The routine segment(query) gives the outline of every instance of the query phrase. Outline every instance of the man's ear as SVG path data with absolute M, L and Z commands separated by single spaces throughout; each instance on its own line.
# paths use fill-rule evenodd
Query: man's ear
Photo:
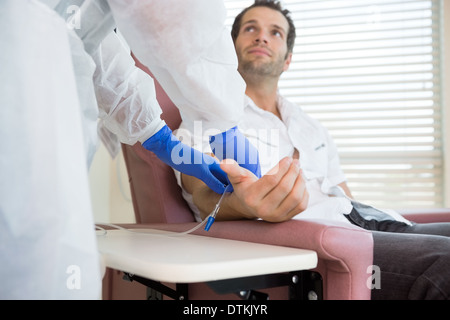
M 285 58 L 285 63 L 283 69 L 283 71 L 287 71 L 290 65 L 292 58 L 292 54 L 290 51 L 287 55 L 286 60 Z

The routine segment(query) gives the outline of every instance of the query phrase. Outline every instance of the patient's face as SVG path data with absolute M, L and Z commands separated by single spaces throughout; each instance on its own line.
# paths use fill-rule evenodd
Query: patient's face
M 246 12 L 242 18 L 241 26 L 238 37 L 235 42 L 236 51 L 239 61 L 239 70 L 245 79 L 245 74 L 252 73 L 256 73 L 260 75 L 279 77 L 280 74 L 288 68 L 290 61 L 290 55 L 287 57 L 287 44 L 286 39 L 289 26 L 285 17 L 279 12 L 270 8 L 264 7 L 255 7 Z

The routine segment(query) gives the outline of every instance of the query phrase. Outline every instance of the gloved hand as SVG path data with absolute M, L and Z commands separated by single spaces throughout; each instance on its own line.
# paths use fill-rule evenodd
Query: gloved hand
M 252 172 L 259 178 L 261 177 L 261 171 L 258 151 L 239 130 L 236 126 L 226 131 L 214 136 L 211 136 L 209 141 L 212 151 L 215 155 L 215 156 L 221 160 L 228 158 L 233 159 L 241 166 Z
M 193 176 L 201 180 L 208 185 L 211 189 L 217 193 L 222 194 L 229 183 L 226 173 L 222 171 L 219 165 L 213 157 L 207 155 L 180 142 L 173 134 L 170 128 L 166 125 L 142 144 L 144 148 L 155 153 L 157 157 L 165 163 L 177 170 L 185 174 Z

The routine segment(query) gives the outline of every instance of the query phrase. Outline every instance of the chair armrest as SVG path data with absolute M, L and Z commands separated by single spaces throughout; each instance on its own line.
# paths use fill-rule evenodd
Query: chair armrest
M 450 222 L 450 208 L 432 208 L 428 209 L 407 209 L 399 210 L 398 212 L 407 219 L 413 222 L 420 223 L 448 222 Z
M 327 221 L 313 220 L 292 220 L 281 223 L 271 223 L 258 220 L 246 221 L 216 221 L 209 232 L 202 229 L 196 230 L 193 234 L 243 241 L 313 250 L 317 253 L 319 260 L 317 271 L 321 273 L 324 283 L 324 298 L 332 300 L 355 299 L 370 299 L 370 290 L 366 284 L 371 275 L 371 271 L 367 269 L 373 265 L 373 241 L 371 233 L 360 228 L 350 225 Z M 195 222 L 185 224 L 164 224 L 138 225 L 139 228 L 149 228 L 180 232 L 188 230 L 195 226 Z

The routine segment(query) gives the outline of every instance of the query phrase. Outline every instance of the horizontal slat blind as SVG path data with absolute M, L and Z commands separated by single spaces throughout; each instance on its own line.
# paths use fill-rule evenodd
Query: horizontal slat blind
M 348 184 L 356 199 L 379 207 L 402 208 L 438 207 L 443 206 L 443 164 L 441 114 L 441 89 L 440 0 L 284 0 L 283 4 L 289 10 L 297 28 L 297 36 L 292 63 L 289 70 L 283 74 L 280 83 L 280 92 L 301 107 L 328 128 L 338 147 L 342 166 L 348 178 Z M 227 24 L 231 25 L 235 16 L 254 1 L 225 1 L 228 11 Z

